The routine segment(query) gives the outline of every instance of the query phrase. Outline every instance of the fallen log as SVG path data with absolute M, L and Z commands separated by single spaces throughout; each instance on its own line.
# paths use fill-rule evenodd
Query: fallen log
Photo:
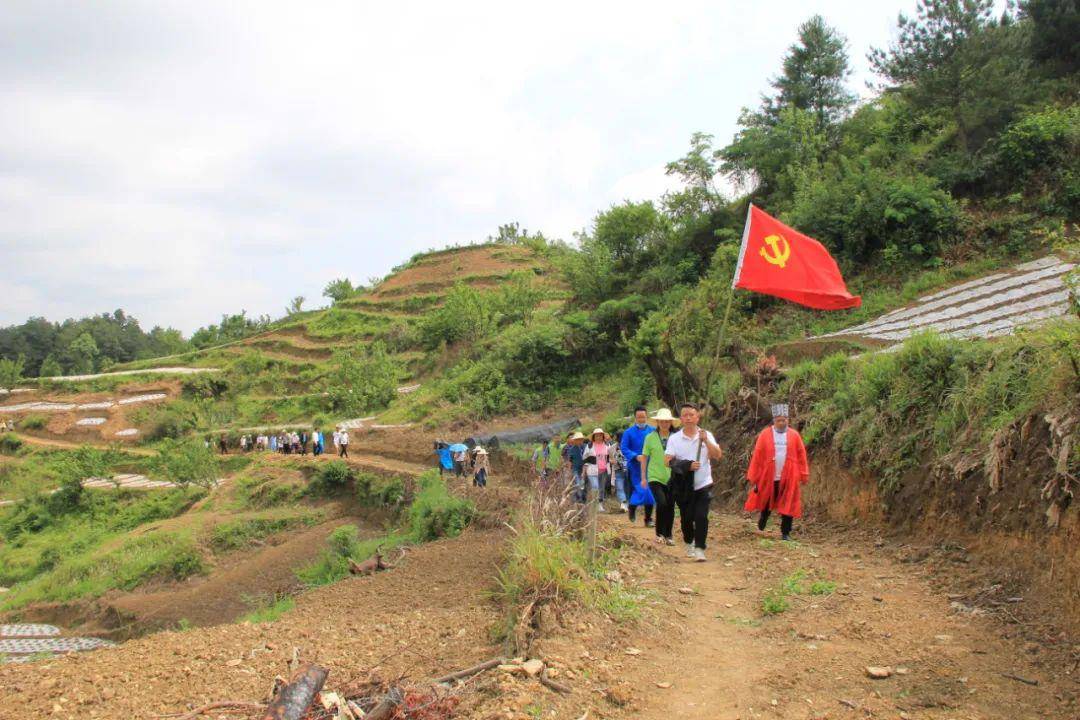
M 438 684 L 448 683 L 460 679 L 466 678 L 502 664 L 506 662 L 506 658 L 501 657 L 497 657 L 489 660 L 461 670 L 453 672 L 433 680 L 433 683 Z
M 1011 673 L 1001 673 L 1002 677 L 1020 682 L 1032 686 L 1037 686 L 1041 683 L 1036 679 L 1031 679 Z
M 559 683 L 551 679 L 548 675 L 548 670 L 545 668 L 541 673 L 538 680 L 546 687 L 560 693 L 569 694 L 573 691 L 569 686 Z
M 330 671 L 312 663 L 299 668 L 265 709 L 262 720 L 298 720 L 304 716 L 325 683 Z

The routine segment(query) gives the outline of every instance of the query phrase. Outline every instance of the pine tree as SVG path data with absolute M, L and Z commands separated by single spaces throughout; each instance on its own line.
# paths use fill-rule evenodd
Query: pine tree
M 811 112 L 816 118 L 819 130 L 823 130 L 846 115 L 856 100 L 855 95 L 848 90 L 845 83 L 851 73 L 846 40 L 839 32 L 829 26 L 820 15 L 815 15 L 799 27 L 799 41 L 791 45 L 784 58 L 782 74 L 770 82 L 777 92 L 774 97 L 764 99 L 763 108 L 767 116 L 776 121 L 784 107 L 792 107 Z

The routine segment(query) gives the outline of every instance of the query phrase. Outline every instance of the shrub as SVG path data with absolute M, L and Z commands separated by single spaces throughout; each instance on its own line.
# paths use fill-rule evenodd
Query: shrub
M 289 516 L 241 519 L 222 523 L 215 526 L 211 532 L 210 545 L 215 552 L 226 552 L 247 547 L 264 537 L 300 525 L 312 525 L 318 518 L 313 514 L 300 514 Z
M 419 543 L 443 537 L 455 537 L 467 526 L 474 516 L 475 509 L 472 503 L 465 499 L 456 497 L 451 494 L 442 478 L 434 471 L 429 471 L 420 477 L 420 488 L 409 509 L 411 536 Z
M 1061 213 L 1075 219 L 1080 213 L 1080 106 L 1073 105 L 1063 108 L 1051 107 L 1029 114 L 1015 122 L 1001 134 L 997 146 L 997 171 L 1005 187 L 1024 188 L 1044 196 L 1048 210 Z
M 357 498 L 360 504 L 367 507 L 396 506 L 405 498 L 405 482 L 399 478 L 384 478 L 373 474 L 361 472 L 356 476 L 355 485 Z
M 159 453 L 152 463 L 153 469 L 164 478 L 180 485 L 194 484 L 204 487 L 211 487 L 220 475 L 219 461 L 213 450 L 197 439 L 182 441 L 166 439 L 159 445 Z
M 340 491 L 353 477 L 352 472 L 347 463 L 341 460 L 333 460 L 321 465 L 317 471 L 311 486 L 313 491 L 324 494 L 334 494 Z
M 366 411 L 385 408 L 396 396 L 397 384 L 401 369 L 397 362 L 388 354 L 383 342 L 376 342 L 369 345 L 335 350 L 331 365 L 331 370 L 325 384 L 333 409 L 349 415 L 357 415 Z
M 8 433 L 0 434 L 0 454 L 13 455 L 17 453 L 23 446 L 22 440 L 16 436 Z
M 939 255 L 943 244 L 957 236 L 960 231 L 962 214 L 959 206 L 947 192 L 939 188 L 933 179 L 917 173 L 905 174 L 851 164 L 805 183 L 795 195 L 793 208 L 787 219 L 796 227 L 827 245 L 840 260 L 850 265 L 862 263 L 879 254 L 889 263 L 923 263 Z
M 39 430 L 47 426 L 48 420 L 45 416 L 39 415 L 29 415 L 24 418 L 20 424 L 23 429 L 28 430 Z

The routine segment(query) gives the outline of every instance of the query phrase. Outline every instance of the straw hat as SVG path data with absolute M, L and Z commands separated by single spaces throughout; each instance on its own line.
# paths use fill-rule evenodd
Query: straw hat
M 679 419 L 673 416 L 669 408 L 660 408 L 651 419 L 657 421 L 668 421 L 675 422 Z
M 478 445 L 475 449 L 475 453 L 478 455 L 487 455 L 488 451 L 482 447 Z
M 602 428 L 595 428 L 590 435 L 590 439 L 595 437 L 598 434 L 606 438 L 608 433 Z
M 574 432 L 569 438 L 569 440 L 582 440 L 586 437 L 580 432 Z

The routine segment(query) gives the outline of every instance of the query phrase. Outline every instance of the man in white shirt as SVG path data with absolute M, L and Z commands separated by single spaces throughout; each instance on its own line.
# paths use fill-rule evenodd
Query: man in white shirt
M 665 463 L 675 471 L 682 467 L 693 472 L 693 492 L 681 502 L 677 502 L 680 513 L 682 533 L 688 557 L 699 562 L 706 561 L 705 552 L 708 529 L 708 515 L 713 483 L 711 461 L 721 459 L 722 451 L 711 433 L 699 427 L 700 413 L 696 405 L 685 402 L 680 408 L 681 431 L 670 436 L 665 449 Z
M 340 432 L 338 442 L 340 450 L 339 457 L 348 457 L 348 451 L 349 437 L 347 429 L 343 428 Z

